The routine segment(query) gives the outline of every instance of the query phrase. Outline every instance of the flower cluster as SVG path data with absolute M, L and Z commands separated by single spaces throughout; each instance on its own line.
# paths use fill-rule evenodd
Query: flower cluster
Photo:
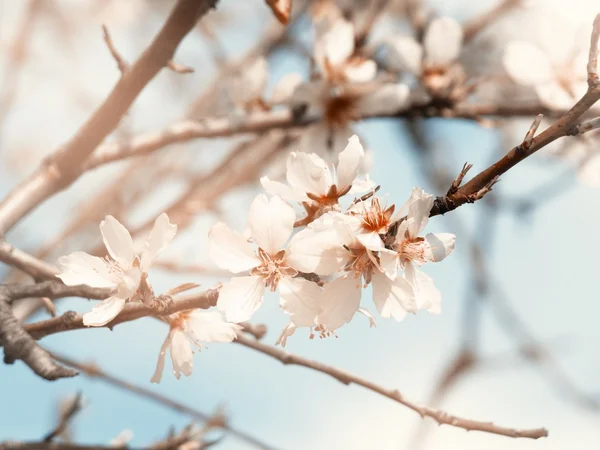
M 448 233 L 420 235 L 427 224 L 434 197 L 416 187 L 406 203 L 397 210 L 394 205 L 387 206 L 382 198 L 377 197 L 371 180 L 357 179 L 364 152 L 357 137 L 353 136 L 340 154 L 337 167 L 330 167 L 317 154 L 291 153 L 287 162 L 287 185 L 264 177 L 261 181 L 270 198 L 263 194 L 258 195 L 251 204 L 248 221 L 250 238 L 231 230 L 223 223 L 214 224 L 209 233 L 209 254 L 217 265 L 237 275 L 221 289 L 217 306 L 230 322 L 241 322 L 249 319 L 263 303 L 265 290 L 279 291 L 281 308 L 290 316 L 290 324 L 284 331 L 280 340 L 283 344 L 297 327 L 308 327 L 327 337 L 352 319 L 357 311 L 372 317 L 369 312 L 360 307 L 362 290 L 372 283 L 374 304 L 381 316 L 401 320 L 408 314 L 423 309 L 439 314 L 441 296 L 430 277 L 418 269 L 423 264 L 443 260 L 454 248 L 455 236 Z M 346 194 L 363 191 L 368 193 L 342 207 L 340 200 Z M 301 204 L 306 215 L 298 219 L 295 209 L 287 201 Z M 294 228 L 303 228 L 294 234 Z

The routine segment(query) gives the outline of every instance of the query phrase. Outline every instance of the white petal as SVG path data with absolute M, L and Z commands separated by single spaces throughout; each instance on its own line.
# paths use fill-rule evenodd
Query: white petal
M 290 202 L 310 202 L 310 200 L 304 193 L 300 191 L 296 191 L 289 186 L 283 183 L 277 181 L 271 180 L 266 176 L 263 176 L 260 180 L 261 184 L 267 193 L 280 196 L 283 199 Z
M 432 279 L 423 272 L 416 269 L 413 264 L 408 263 L 404 271 L 406 280 L 410 283 L 414 291 L 416 303 L 418 309 L 425 309 L 432 313 L 437 314 L 441 313 L 441 294 L 434 284 Z
M 103 326 L 115 318 L 124 308 L 126 300 L 116 296 L 112 296 L 94 306 L 91 311 L 83 314 L 83 324 L 86 326 Z
M 219 292 L 219 296 L 217 304 L 218 309 L 224 312 L 227 321 L 237 323 L 245 321 L 251 318 L 255 311 L 262 305 L 265 287 L 263 280 L 259 277 L 248 276 L 244 277 L 233 277 L 230 282 L 223 285 Z
M 447 66 L 456 60 L 460 53 L 462 44 L 463 34 L 461 25 L 453 19 L 448 17 L 443 17 L 432 20 L 425 33 L 424 39 L 425 61 L 426 66 L 443 67 Z
M 422 69 L 423 50 L 421 45 L 413 38 L 408 36 L 398 36 L 389 40 L 389 44 L 390 50 L 388 56 L 388 63 L 393 70 L 408 72 L 417 76 L 421 75 Z
M 88 254 L 84 252 L 78 251 L 62 257 L 57 260 L 59 271 L 57 277 L 61 279 L 63 283 L 70 286 L 83 285 L 99 288 L 115 288 L 120 280 L 112 274 L 109 267 L 103 259 Z
M 289 323 L 282 331 L 275 344 L 276 345 L 280 345 L 284 348 L 286 346 L 288 337 L 289 337 L 295 333 L 296 327 L 293 323 Z
M 302 82 L 302 76 L 298 73 L 288 73 L 281 78 L 274 88 L 271 97 L 271 104 L 279 104 L 288 102 L 292 97 L 295 91 Z
M 307 327 L 314 326 L 314 322 L 319 310 L 319 302 L 322 289 L 315 283 L 302 278 L 283 278 L 279 284 L 279 290 L 281 299 L 280 304 L 281 308 L 289 314 L 291 322 L 298 327 L 305 326 Z
M 454 249 L 455 245 L 456 235 L 449 233 L 429 233 L 424 237 L 429 245 L 428 251 L 431 252 L 428 259 L 434 262 L 439 262 L 446 258 Z
M 176 378 L 180 379 L 180 373 L 182 373 L 186 376 L 190 376 L 193 368 L 193 351 L 189 340 L 185 334 L 182 331 L 175 329 L 172 335 L 170 350 L 173 367 L 173 372 Z
M 369 327 L 375 327 L 377 326 L 376 321 L 374 317 L 370 311 L 364 308 L 360 308 L 359 307 L 358 312 L 364 315 L 369 321 Z
M 271 255 L 275 254 L 283 248 L 286 242 L 292 233 L 296 216 L 294 209 L 280 198 L 276 196 L 269 199 L 262 194 L 255 198 L 250 207 L 248 221 L 248 225 L 251 231 L 254 242 L 261 248 Z
M 378 233 L 374 231 L 370 232 L 358 231 L 356 237 L 360 243 L 368 249 L 375 251 L 385 250 L 385 246 Z
M 155 221 L 153 228 L 148 237 L 141 255 L 141 261 L 140 266 L 143 272 L 147 272 L 149 268 L 161 251 L 171 242 L 175 235 L 177 230 L 177 225 L 171 224 L 168 216 L 166 213 L 162 213 Z
M 344 190 L 346 187 L 351 186 L 358 174 L 362 159 L 364 155 L 364 151 L 359 139 L 355 134 L 348 141 L 348 143 L 344 150 L 338 155 L 337 176 L 337 183 L 338 191 Z
M 254 252 L 250 243 L 239 233 L 231 230 L 223 223 L 217 223 L 210 228 L 209 235 L 209 254 L 212 260 L 221 268 L 237 273 L 251 269 L 261 264 L 260 260 Z
M 559 111 L 567 111 L 574 105 L 578 98 L 573 98 L 557 81 L 553 80 L 545 83 L 538 83 L 533 87 L 541 103 L 547 108 Z
M 285 260 L 288 265 L 302 272 L 309 273 L 315 273 L 322 276 L 330 275 L 341 269 L 349 259 L 349 252 L 343 248 L 343 243 L 339 232 L 334 223 L 333 214 L 325 214 L 294 235 L 289 244 Z
M 376 76 L 377 66 L 375 62 L 371 60 L 357 60 L 355 63 L 354 58 L 346 64 L 344 70 L 344 74 L 347 81 L 351 83 L 365 83 L 370 81 Z
M 370 115 L 389 114 L 397 113 L 406 110 L 410 105 L 410 89 L 405 84 L 400 83 L 396 84 L 385 84 L 370 94 L 360 98 L 357 107 L 361 114 L 366 116 Z
M 202 342 L 232 342 L 241 328 L 239 325 L 225 321 L 221 312 L 214 310 L 209 311 L 199 310 L 195 310 L 190 313 L 186 319 L 186 331 L 192 335 L 194 342 L 198 345 Z
M 379 252 L 379 265 L 381 269 L 386 276 L 392 280 L 396 278 L 399 263 L 398 258 L 398 253 L 394 251 L 385 249 Z
M 408 206 L 408 233 L 410 237 L 417 237 L 419 234 L 425 227 L 429 219 L 429 214 L 434 202 L 434 197 L 431 195 L 426 193 L 420 188 L 414 188 L 410 197 L 405 206 Z
M 316 42 L 315 53 L 315 57 L 323 69 L 326 60 L 333 66 L 338 66 L 347 60 L 354 53 L 354 29 L 352 23 L 340 18 L 334 22 L 329 30 Z
M 376 187 L 377 183 L 367 177 L 366 179 L 355 179 L 352 185 L 352 187 L 348 193 L 349 195 L 355 194 L 362 193 L 373 190 Z
M 174 330 L 170 330 L 162 345 L 160 350 L 156 368 L 154 373 L 151 379 L 151 383 L 160 383 L 164 369 L 166 353 L 171 344 L 172 335 Z
M 503 57 L 503 66 L 509 76 L 514 82 L 523 86 L 534 86 L 540 83 L 546 83 L 553 77 L 554 72 L 550 60 L 547 55 L 536 46 L 531 43 L 524 41 L 513 41 L 508 43 L 505 49 Z
M 326 284 L 322 292 L 321 305 L 322 311 L 318 316 L 318 322 L 329 331 L 333 331 L 349 322 L 360 307 L 361 291 L 361 280 L 353 278 L 352 276 L 345 276 L 336 279 Z
M 123 273 L 123 277 L 121 281 L 118 286 L 117 295 L 122 298 L 127 299 L 131 298 L 137 291 L 140 284 L 142 273 L 140 267 L 132 267 Z
M 109 215 L 100 223 L 100 228 L 103 238 L 104 243 L 111 257 L 120 264 L 121 267 L 126 268 L 130 267 L 133 263 L 135 255 L 131 236 L 127 229 L 116 219 L 113 216 Z
M 406 280 L 399 276 L 395 280 L 391 280 L 381 273 L 374 273 L 372 281 L 373 289 L 373 299 L 377 309 L 381 316 L 385 318 L 393 317 L 397 321 L 403 320 L 407 312 L 413 313 L 417 311 L 416 301 L 413 289 Z
M 329 169 L 323 159 L 314 153 L 292 152 L 288 158 L 287 163 L 287 171 L 286 175 L 288 183 L 293 187 L 304 192 L 320 195 L 325 195 L 329 187 L 328 180 Z

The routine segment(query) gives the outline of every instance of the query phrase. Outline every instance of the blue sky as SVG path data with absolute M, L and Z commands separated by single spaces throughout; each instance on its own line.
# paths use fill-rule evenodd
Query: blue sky
M 193 376 L 176 381 L 167 370 L 159 386 L 149 383 L 166 330 L 162 323 L 146 319 L 110 330 L 83 330 L 45 338 L 42 345 L 84 361 L 94 360 L 106 370 L 207 412 L 225 403 L 233 425 L 279 448 L 291 449 L 407 449 L 420 418 L 402 406 L 359 387 L 345 386 L 323 375 L 296 367 L 289 367 L 240 346 L 214 344 L 196 356 Z M 518 217 L 508 211 L 498 213 L 495 238 L 485 256 L 495 280 L 531 331 L 553 350 L 574 381 L 592 393 L 600 393 L 597 376 L 600 358 L 595 346 L 600 337 L 596 254 L 600 248 L 598 191 L 572 181 L 564 193 L 542 204 L 529 218 Z M 370 328 L 361 316 L 340 330 L 338 339 L 310 340 L 300 331 L 289 341 L 287 350 L 339 367 L 388 387 L 397 389 L 411 399 L 425 402 L 440 372 L 460 343 L 463 310 L 470 273 L 465 235 L 458 234 L 459 229 L 473 230 L 488 207 L 477 204 L 464 206 L 447 217 L 433 218 L 427 230 L 457 232 L 457 250 L 445 262 L 426 268 L 443 294 L 442 316 L 421 313 L 400 323 L 379 318 L 377 328 Z M 538 441 L 518 440 L 444 427 L 433 427 L 427 441 L 427 449 L 563 449 L 568 445 L 591 449 L 600 442 L 600 417 L 563 399 L 530 364 L 518 362 L 510 367 L 478 371 L 462 380 L 441 407 L 454 414 L 520 428 L 546 426 L 551 437 Z M 52 425 L 55 404 L 62 396 L 82 390 L 88 404 L 74 424 L 78 442 L 105 443 L 125 428 L 134 431 L 134 446 L 165 436 L 170 426 L 184 426 L 190 419 L 151 402 L 82 376 L 51 383 L 36 378 L 21 362 L 11 366 L 0 365 L 0 397 L 4 406 L 0 422 L 0 439 L 35 439 L 44 435 Z M 3 131 L 0 154 L 27 147 L 46 152 L 69 136 L 90 112 L 84 108 L 61 106 L 60 89 L 65 88 L 64 61 L 46 58 L 29 68 L 20 91 L 20 105 Z M 362 123 L 358 129 L 374 153 L 373 177 L 394 202 L 403 203 L 414 185 L 433 190 L 422 177 L 411 145 L 390 121 Z M 427 131 L 449 171 L 456 174 L 467 160 L 480 171 L 498 149 L 499 133 L 471 123 L 435 121 Z M 29 249 L 43 241 L 64 219 L 71 201 L 110 175 L 110 169 L 87 177 L 34 213 L 9 238 L 14 243 Z M 77 47 L 73 79 L 84 80 L 92 101 L 101 99 L 118 76 L 100 38 L 87 30 L 80 38 L 87 43 Z M 502 198 L 523 198 L 531 189 L 566 175 L 563 164 L 545 157 L 543 151 L 504 175 L 494 194 Z M 161 97 L 173 81 L 172 74 L 162 74 L 152 89 L 144 93 L 128 118 L 134 129 L 145 130 L 172 122 L 185 110 L 180 103 L 166 101 Z M 514 349 L 514 343 L 500 328 L 487 308 L 481 331 L 481 351 L 492 354 Z M 265 341 L 272 344 L 287 320 L 272 297 L 252 320 L 269 326 Z M 206 229 L 215 219 L 208 216 L 197 223 L 184 245 L 206 262 Z M 230 195 L 222 205 L 232 219 L 231 226 L 242 228 L 248 194 Z M 155 273 L 151 278 L 158 292 L 182 281 L 197 281 L 207 285 L 215 281 Z M 189 39 L 181 50 L 182 60 L 196 67 L 204 56 Z M 4 194 L 25 174 L 1 167 L 0 194 Z M 144 43 L 143 35 L 127 41 L 126 28 L 115 27 L 114 37 L 119 36 L 131 56 Z M 89 309 L 87 300 L 74 299 L 59 303 L 59 311 Z M 183 85 L 195 93 L 207 75 L 199 72 Z M 4 1 L 0 7 L 0 28 L 16 13 Z M 230 436 L 219 447 L 225 449 L 248 448 Z M 45 49 L 44 30 L 39 33 L 38 51 Z M 217 150 L 209 141 L 193 144 Z M 371 307 L 367 292 L 362 303 Z

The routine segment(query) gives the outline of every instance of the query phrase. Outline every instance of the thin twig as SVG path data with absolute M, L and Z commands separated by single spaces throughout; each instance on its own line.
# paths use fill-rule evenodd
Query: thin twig
M 328 375 L 346 385 L 356 384 L 399 403 L 418 413 L 422 417 L 431 417 L 439 424 L 445 424 L 471 431 L 479 431 L 517 438 L 526 438 L 537 439 L 549 435 L 545 428 L 533 429 L 517 429 L 501 427 L 489 422 L 482 422 L 458 417 L 425 405 L 418 404 L 407 399 L 397 390 L 384 388 L 372 382 L 331 366 L 296 355 L 287 352 L 281 349 L 239 335 L 235 342 L 276 359 L 286 365 L 299 365 Z

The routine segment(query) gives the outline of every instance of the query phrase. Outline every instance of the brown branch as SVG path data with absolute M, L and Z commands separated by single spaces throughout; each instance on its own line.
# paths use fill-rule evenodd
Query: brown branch
M 93 379 L 97 379 L 116 387 L 127 391 L 165 406 L 173 410 L 187 415 L 193 418 L 204 422 L 208 422 L 212 420 L 212 416 L 149 389 L 131 383 L 101 369 L 94 363 L 81 363 L 62 355 L 57 354 L 53 352 L 52 356 L 58 361 L 76 369 L 86 376 Z M 234 428 L 225 422 L 222 427 L 232 435 L 258 448 L 268 449 L 272 447 L 260 441 L 256 438 Z
M 503 174 L 523 160 L 559 138 L 573 134 L 573 129 L 579 125 L 579 120 L 600 98 L 600 83 L 597 66 L 598 50 L 598 40 L 600 36 L 600 13 L 595 20 L 591 40 L 588 67 L 588 88 L 586 93 L 571 109 L 548 128 L 533 139 L 527 139 L 526 146 L 521 143 L 509 151 L 506 155 L 486 169 L 481 172 L 451 195 L 437 198 L 431 211 L 430 216 L 441 214 L 451 211 L 466 203 L 470 203 L 482 197 L 498 179 L 499 176 Z
M 489 422 L 482 422 L 458 417 L 425 405 L 418 404 L 407 399 L 397 390 L 384 388 L 372 382 L 331 366 L 296 355 L 287 352 L 283 350 L 246 337 L 240 334 L 234 342 L 250 348 L 278 360 L 285 365 L 296 365 L 308 368 L 330 376 L 346 385 L 356 384 L 399 403 L 418 413 L 422 417 L 429 417 L 435 420 L 440 425 L 445 424 L 471 431 L 479 431 L 511 437 L 537 439 L 549 435 L 545 428 L 533 429 L 517 429 L 501 427 Z
M 54 438 L 63 434 L 67 429 L 70 423 L 77 414 L 83 407 L 82 396 L 81 392 L 78 392 L 75 397 L 69 400 L 69 403 L 66 408 L 61 414 L 58 423 L 55 428 L 46 435 L 42 440 L 47 443 L 52 442 Z
M 24 272 L 30 275 L 36 280 L 47 279 L 55 279 L 57 271 L 53 266 L 23 251 L 12 246 L 0 238 L 0 260 L 6 264 L 15 267 Z
M 111 36 L 107 27 L 103 23 L 102 27 L 104 40 L 113 58 L 116 62 L 118 68 L 122 75 L 124 75 L 128 69 L 129 65 L 120 54 L 116 48 Z
M 18 296 L 14 296 L 14 286 L 0 286 L 0 344 L 4 347 L 5 363 L 12 363 L 16 360 L 21 360 L 33 370 L 36 374 L 45 379 L 50 380 L 56 380 L 60 378 L 71 377 L 78 375 L 76 371 L 64 367 L 56 363 L 52 358 L 47 351 L 42 348 L 22 327 L 14 315 L 11 308 L 10 303 Z
M 198 19 L 216 4 L 217 0 L 179 0 L 165 23 L 150 45 L 141 56 L 120 79 L 105 101 L 69 141 L 48 157 L 44 163 L 26 180 L 17 186 L 0 204 L 0 235 L 4 234 L 33 209 L 54 194 L 64 189 L 77 179 L 84 169 L 84 164 L 87 158 L 105 138 L 109 134 L 114 130 L 133 102 L 144 88 L 154 77 L 172 58 L 180 42 L 194 26 Z

